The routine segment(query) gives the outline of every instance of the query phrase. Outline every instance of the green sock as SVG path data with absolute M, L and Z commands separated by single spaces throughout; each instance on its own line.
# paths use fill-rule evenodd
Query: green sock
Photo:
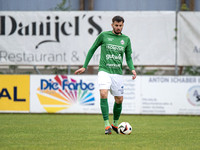
M 105 127 L 110 126 L 109 120 L 106 120 L 104 121 Z
M 118 125 L 118 120 L 113 120 L 113 125 L 117 127 Z
M 122 102 L 121 104 L 117 104 L 115 101 L 113 109 L 113 124 L 114 126 L 118 126 L 118 121 L 121 114 L 122 106 Z
M 106 126 L 110 126 L 109 119 L 109 109 L 107 99 L 101 99 L 100 102 L 101 109 L 104 121 L 105 125 Z

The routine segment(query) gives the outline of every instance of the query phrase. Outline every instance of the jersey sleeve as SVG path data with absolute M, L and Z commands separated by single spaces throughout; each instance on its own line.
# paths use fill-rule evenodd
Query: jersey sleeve
M 90 60 L 91 60 L 92 57 L 97 48 L 102 44 L 103 38 L 103 34 L 101 33 L 97 38 L 90 49 L 89 50 L 84 63 L 83 68 L 87 68 L 88 65 Z
M 135 70 L 132 59 L 131 55 L 132 53 L 132 51 L 130 39 L 129 38 L 126 49 L 125 50 L 125 55 L 127 64 L 130 70 Z

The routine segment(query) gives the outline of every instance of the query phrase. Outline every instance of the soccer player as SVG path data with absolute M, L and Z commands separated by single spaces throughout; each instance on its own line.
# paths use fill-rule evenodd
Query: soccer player
M 83 67 L 75 71 L 75 74 L 80 74 L 85 72 L 89 62 L 97 48 L 101 45 L 101 53 L 99 67 L 98 77 L 98 81 L 100 92 L 100 105 L 105 125 L 105 134 L 111 134 L 111 127 L 118 134 L 118 121 L 121 113 L 122 107 L 124 88 L 123 82 L 122 71 L 123 56 L 125 52 L 125 55 L 127 64 L 133 75 L 132 77 L 133 81 L 136 77 L 136 72 L 133 64 L 131 55 L 132 53 L 130 38 L 127 36 L 121 33 L 122 29 L 123 29 L 124 21 L 123 17 L 119 16 L 115 16 L 112 20 L 112 24 L 111 25 L 113 29 L 112 31 L 107 31 L 103 32 L 99 35 L 87 54 Z M 109 90 L 114 97 L 115 101 L 113 109 L 113 122 L 110 126 L 109 119 L 109 108 L 107 99 Z

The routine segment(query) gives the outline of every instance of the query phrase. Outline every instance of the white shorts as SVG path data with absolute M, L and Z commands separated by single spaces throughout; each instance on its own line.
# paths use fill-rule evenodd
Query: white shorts
M 99 89 L 109 89 L 112 95 L 115 96 L 123 96 L 124 91 L 123 76 L 118 74 L 110 74 L 106 72 L 102 71 L 98 72 L 98 79 Z

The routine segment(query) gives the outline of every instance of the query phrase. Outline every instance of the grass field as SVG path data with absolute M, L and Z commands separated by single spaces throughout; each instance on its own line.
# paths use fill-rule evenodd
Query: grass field
M 77 115 L 61 114 L 63 115 L 55 114 L 0 114 L 0 149 L 25 149 L 29 150 L 42 149 L 55 150 L 59 149 L 74 150 L 138 150 L 142 149 L 151 150 L 200 150 L 200 116 L 151 116 L 129 115 L 122 115 L 119 122 L 127 121 L 132 125 L 133 131 L 131 135 L 118 135 L 113 132 L 112 135 L 104 135 L 104 126 L 101 115 Z

